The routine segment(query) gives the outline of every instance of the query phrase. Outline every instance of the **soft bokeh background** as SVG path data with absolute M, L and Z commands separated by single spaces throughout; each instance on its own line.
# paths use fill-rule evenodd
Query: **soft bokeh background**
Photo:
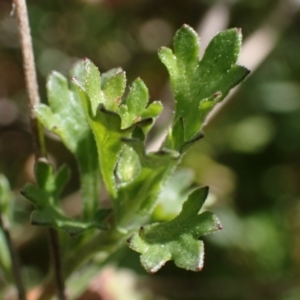
M 72 64 L 80 58 L 88 57 L 103 71 L 120 66 L 126 70 L 129 83 L 139 75 L 149 87 L 152 100 L 161 99 L 165 105 L 165 110 L 156 130 L 159 136 L 170 115 L 172 99 L 168 86 L 168 76 L 156 53 L 159 47 L 165 45 L 171 46 L 172 36 L 184 22 L 198 30 L 203 47 L 218 31 L 231 27 L 242 27 L 245 45 L 239 62 L 252 70 L 251 76 L 210 116 L 205 129 L 206 137 L 189 151 L 182 163 L 182 168 L 191 168 L 195 175 L 195 183 L 210 186 L 210 197 L 207 206 L 219 216 L 224 227 L 222 231 L 204 239 L 206 244 L 205 266 L 203 271 L 197 274 L 176 269 L 171 262 L 155 275 L 147 275 L 140 266 L 137 254 L 129 250 L 117 264 L 123 271 L 110 267 L 98 275 L 100 279 L 110 283 L 109 287 L 116 295 L 111 298 L 97 284 L 97 279 L 91 284 L 90 293 L 80 299 L 96 299 L 96 289 L 103 299 L 147 299 L 278 300 L 300 300 L 300 30 L 300 0 L 163 0 L 27 0 L 42 102 L 46 102 L 45 91 L 45 79 L 52 69 L 67 75 Z M 16 22 L 15 18 L 10 15 L 12 1 L 0 0 L 0 172 L 5 174 L 16 192 L 32 177 L 32 165 L 33 161 L 30 130 L 28 123 L 26 97 Z M 30 226 L 28 220 L 29 204 L 16 193 L 16 207 L 13 237 L 20 253 L 27 285 L 32 286 L 38 283 L 48 266 L 48 256 L 45 231 Z M 64 194 L 72 194 L 68 201 L 75 199 L 78 186 L 78 178 L 74 159 L 55 137 L 48 135 L 47 140 L 48 149 L 54 164 L 68 163 L 75 172 Z M 0 290 L 5 284 L 0 276 Z M 150 142 L 150 147 L 156 147 L 155 142 Z M 115 292 L 122 287 L 123 293 Z M 129 274 L 127 268 L 135 272 Z

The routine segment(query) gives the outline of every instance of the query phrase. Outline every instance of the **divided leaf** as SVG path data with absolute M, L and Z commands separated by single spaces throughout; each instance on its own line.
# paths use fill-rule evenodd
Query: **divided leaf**
M 139 78 L 135 81 L 128 95 L 123 104 L 121 104 L 126 82 L 125 72 L 111 72 L 100 77 L 100 73 L 90 60 L 86 59 L 77 65 L 73 72 L 74 76 L 73 80 L 74 86 L 81 100 L 89 123 L 95 137 L 102 176 L 106 186 L 110 194 L 114 199 L 117 195 L 117 187 L 114 172 L 124 145 L 121 141 L 122 138 L 129 138 L 136 127 L 142 127 L 146 133 L 152 123 L 154 118 L 161 112 L 161 105 L 157 103 L 152 104 L 147 109 L 148 97 L 148 92 L 143 82 Z
M 117 217 L 118 227 L 128 229 L 145 221 L 145 216 L 151 212 L 156 203 L 160 190 L 181 157 L 192 144 L 203 137 L 201 130 L 202 125 L 206 117 L 216 104 L 222 100 L 234 86 L 244 79 L 249 72 L 246 68 L 236 64 L 241 45 L 241 32 L 236 29 L 227 30 L 217 35 L 211 42 L 207 49 L 203 58 L 200 62 L 198 58 L 199 50 L 198 36 L 194 30 L 185 24 L 176 34 L 174 41 L 174 52 L 168 48 L 162 48 L 159 53 L 160 60 L 166 65 L 170 75 L 172 89 L 175 97 L 175 113 L 172 126 L 164 143 L 161 147 L 162 151 L 156 153 L 146 154 L 143 143 L 138 139 L 122 139 L 138 154 L 141 165 L 140 173 L 134 180 L 119 190 Z M 168 158 L 161 158 L 162 153 L 168 153 Z M 172 154 L 177 153 L 171 160 Z
M 246 68 L 236 64 L 240 50 L 242 37 L 239 29 L 230 29 L 216 35 L 212 40 L 206 50 L 202 60 L 198 62 L 199 44 L 197 33 L 190 27 L 185 25 L 176 32 L 174 40 L 174 53 L 171 49 L 164 47 L 159 51 L 159 56 L 161 60 L 167 68 L 170 75 L 171 85 L 175 100 L 175 114 L 173 122 L 173 127 L 166 141 L 166 145 L 172 145 L 174 150 L 179 151 L 183 144 L 198 135 L 205 118 L 212 108 L 226 96 L 230 90 L 245 78 L 249 72 Z M 180 145 L 173 141 L 179 135 L 178 131 L 184 130 L 183 139 Z M 183 129 L 178 126 L 178 119 L 182 119 L 182 125 Z
M 31 223 L 34 225 L 52 227 L 56 229 L 64 231 L 71 235 L 79 234 L 90 228 L 107 229 L 109 224 L 103 222 L 110 212 L 111 211 L 106 209 L 100 210 L 100 214 L 95 214 L 94 218 L 87 221 L 79 221 L 68 218 L 59 207 L 59 199 L 61 192 L 69 178 L 69 169 L 64 166 L 58 170 L 56 174 L 55 174 L 52 166 L 47 161 L 40 159 L 35 166 L 35 173 L 37 184 L 35 185 L 29 183 L 23 188 L 22 195 L 35 205 L 36 209 L 31 213 Z
M 181 213 L 175 218 L 168 222 L 151 224 L 140 228 L 139 232 L 134 234 L 128 241 L 130 248 L 141 254 L 141 263 L 149 273 L 153 273 L 160 269 L 167 261 L 172 260 L 178 267 L 194 271 L 199 271 L 203 268 L 204 250 L 203 242 L 199 238 L 204 235 L 208 234 L 221 229 L 221 224 L 215 215 L 208 211 L 198 214 L 208 194 L 208 187 L 198 189 L 192 192 L 182 207 Z
M 162 109 L 162 104 L 159 102 L 153 102 L 147 107 L 149 99 L 149 93 L 147 88 L 143 81 L 139 78 L 133 82 L 129 92 L 124 103 L 120 106 L 119 111 L 122 118 L 122 129 L 130 126 L 136 122 L 142 119 L 149 118 L 155 118 L 161 113 Z
M 36 115 L 44 126 L 50 131 L 58 135 L 66 146 L 75 156 L 78 162 L 81 178 L 81 189 L 83 201 L 84 213 L 84 219 L 90 219 L 98 208 L 99 196 L 100 174 L 98 166 L 97 151 L 93 135 L 90 129 L 83 110 L 81 102 L 76 93 L 69 90 L 67 79 L 62 75 L 56 72 L 52 72 L 47 81 L 47 90 L 49 106 L 42 104 L 38 105 L 35 109 Z

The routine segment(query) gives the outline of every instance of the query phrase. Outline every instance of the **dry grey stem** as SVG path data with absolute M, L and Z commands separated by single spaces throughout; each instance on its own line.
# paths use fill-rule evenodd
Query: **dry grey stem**
M 41 157 L 46 156 L 46 151 L 45 147 L 44 138 L 41 125 L 37 119 L 34 112 L 34 106 L 40 103 L 36 73 L 33 52 L 32 43 L 29 24 L 28 17 L 27 8 L 25 0 L 12 0 L 15 7 L 15 11 L 17 16 L 19 33 L 20 38 L 22 55 L 23 59 L 23 64 L 25 76 L 26 87 L 29 99 L 30 120 L 32 132 L 34 152 L 37 159 Z
M 23 59 L 23 63 L 25 75 L 26 86 L 28 93 L 30 104 L 31 114 L 34 106 L 40 102 L 40 98 L 39 98 L 37 81 L 35 69 L 35 65 L 34 61 L 32 44 L 30 30 L 29 26 L 27 9 L 26 5 L 25 0 L 14 0 L 18 22 L 19 29 L 20 33 L 20 39 Z

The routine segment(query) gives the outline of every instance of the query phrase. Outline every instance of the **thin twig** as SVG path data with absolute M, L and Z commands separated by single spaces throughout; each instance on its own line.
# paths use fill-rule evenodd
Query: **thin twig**
M 21 270 L 18 256 L 17 256 L 15 248 L 13 244 L 11 236 L 8 227 L 7 223 L 2 215 L 0 210 L 0 226 L 2 229 L 4 233 L 11 258 L 12 266 L 12 270 L 18 292 L 18 296 L 19 300 L 26 300 L 26 295 L 24 286 L 21 275 Z
M 44 134 L 43 136 L 41 125 L 37 119 L 34 112 L 34 107 L 40 103 L 36 73 L 33 52 L 30 30 L 29 25 L 27 9 L 25 0 L 14 0 L 15 8 L 18 21 L 19 34 L 20 38 L 23 60 L 23 64 L 25 76 L 25 80 L 29 101 L 30 118 L 32 133 L 34 149 L 35 154 L 36 158 L 45 157 L 46 155 L 46 151 L 44 139 Z
M 40 157 L 46 157 L 47 155 L 42 127 L 35 114 L 34 109 L 40 102 L 36 73 L 35 68 L 33 50 L 28 17 L 27 7 L 25 0 L 13 0 L 16 10 L 22 52 L 26 86 L 29 99 L 30 118 L 34 150 L 36 162 Z M 62 272 L 58 238 L 57 232 L 52 229 L 49 229 L 49 243 L 55 276 L 57 291 L 57 295 L 60 300 L 65 300 L 64 283 Z

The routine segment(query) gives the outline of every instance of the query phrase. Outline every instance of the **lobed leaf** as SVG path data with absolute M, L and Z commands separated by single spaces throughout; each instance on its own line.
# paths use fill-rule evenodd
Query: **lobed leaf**
M 99 198 L 100 175 L 98 166 L 97 153 L 95 142 L 84 113 L 81 102 L 77 95 L 69 89 L 67 79 L 62 75 L 56 72 L 52 72 L 47 81 L 47 90 L 49 106 L 42 104 L 35 107 L 35 111 L 37 116 L 43 125 L 50 131 L 58 135 L 66 146 L 74 155 L 78 162 L 81 180 L 81 189 L 83 201 L 83 209 L 84 219 L 90 219 L 98 208 Z M 46 178 L 44 175 L 37 178 Z
M 203 268 L 204 250 L 203 242 L 198 238 L 205 235 L 221 229 L 220 223 L 216 216 L 212 213 L 207 211 L 199 214 L 198 213 L 204 202 L 208 193 L 208 188 L 201 188 L 192 192 L 182 207 L 182 211 L 177 217 L 170 221 L 162 223 L 156 223 L 142 227 L 139 232 L 135 233 L 128 241 L 130 248 L 141 254 L 141 263 L 149 273 L 153 273 L 160 269 L 167 261 L 172 260 L 178 267 L 194 271 L 199 271 Z
M 27 184 L 22 191 L 23 196 L 33 203 L 35 207 L 31 215 L 31 223 L 34 225 L 52 227 L 56 229 L 64 231 L 71 235 L 73 235 L 81 233 L 88 229 L 94 228 L 103 229 L 107 229 L 109 225 L 103 221 L 111 211 L 103 208 L 101 211 L 88 221 L 79 221 L 68 218 L 59 207 L 59 200 L 60 194 L 69 178 L 69 170 L 64 166 L 58 170 L 56 174 L 55 174 L 52 166 L 45 160 L 39 160 L 35 167 L 35 175 L 37 180 L 37 184 Z
M 165 145 L 174 147 L 172 149 L 179 151 L 185 142 L 193 140 L 196 135 L 201 135 L 200 132 L 202 125 L 207 115 L 213 108 L 218 103 L 227 95 L 229 91 L 246 77 L 249 72 L 246 68 L 236 64 L 241 46 L 241 31 L 237 29 L 230 29 L 220 33 L 213 38 L 206 50 L 202 60 L 198 62 L 199 43 L 197 34 L 191 27 L 184 25 L 176 34 L 174 40 L 174 53 L 171 49 L 163 48 L 159 51 L 159 56 L 161 60 L 167 68 L 170 75 L 171 85 L 175 100 L 175 114 L 172 128 L 166 141 Z M 183 139 L 180 143 L 172 141 L 177 139 L 179 122 L 183 122 L 182 126 L 184 131 Z
M 162 106 L 161 102 L 156 101 L 152 103 L 148 106 L 149 97 L 149 93 L 147 88 L 143 81 L 139 78 L 133 82 L 129 92 L 124 103 L 120 106 L 119 110 L 122 120 L 122 129 L 130 126 L 136 122 L 142 119 L 151 118 L 155 119 L 162 111 Z M 145 132 L 149 130 L 149 127 Z
M 107 109 L 111 111 L 116 111 L 121 103 L 122 97 L 124 93 L 126 85 L 126 81 L 125 72 L 120 72 L 115 74 L 108 79 L 106 83 L 101 86 L 104 96 L 105 101 L 104 104 L 106 108 Z
M 98 151 L 98 156 L 102 176 L 108 191 L 113 198 L 117 198 L 117 187 L 115 175 L 115 170 L 124 146 L 120 139 L 125 138 L 129 138 L 136 127 L 141 127 L 146 132 L 153 123 L 153 119 L 157 117 L 161 110 L 161 106 L 157 103 L 146 107 L 148 100 L 148 92 L 143 82 L 139 78 L 134 82 L 128 95 L 121 105 L 126 82 L 125 73 L 116 71 L 101 76 L 98 70 L 89 60 L 85 59 L 84 61 L 78 64 L 74 72 L 73 85 L 82 102 L 85 113 L 95 138 Z M 93 79 L 96 75 L 97 80 Z

